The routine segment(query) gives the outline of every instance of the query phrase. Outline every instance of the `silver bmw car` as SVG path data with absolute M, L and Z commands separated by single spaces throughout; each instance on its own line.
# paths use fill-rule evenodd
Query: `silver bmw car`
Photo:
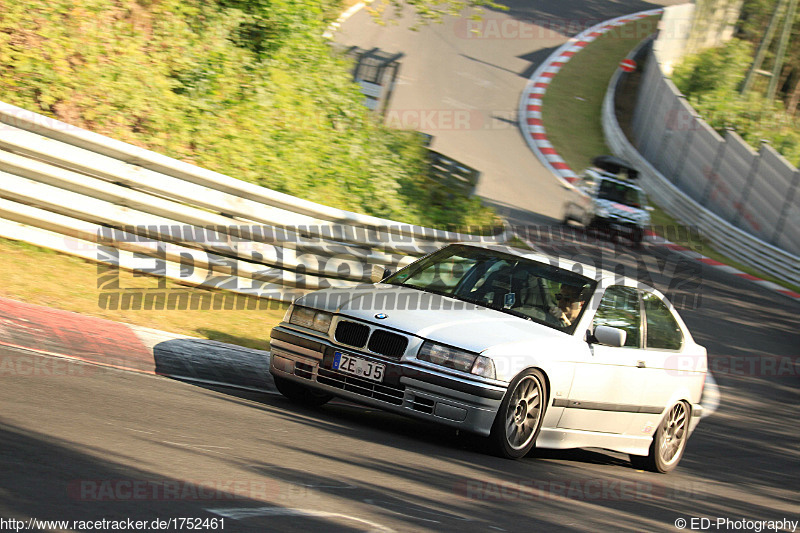
M 534 446 L 557 449 L 595 447 L 627 453 L 636 467 L 662 472 L 674 470 L 702 413 L 700 401 L 707 370 L 706 349 L 695 343 L 683 320 L 659 291 L 591 266 L 495 245 L 452 244 L 413 263 L 373 285 L 316 291 L 295 301 L 280 325 L 272 330 L 270 370 L 278 390 L 292 401 L 317 406 L 336 396 L 486 436 L 497 455 L 513 459 L 525 456 Z

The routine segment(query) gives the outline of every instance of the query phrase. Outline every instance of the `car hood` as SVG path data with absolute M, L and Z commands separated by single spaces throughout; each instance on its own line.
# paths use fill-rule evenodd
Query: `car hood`
M 398 330 L 424 338 L 476 352 L 481 352 L 494 346 L 527 341 L 540 341 L 566 338 L 567 334 L 541 324 L 494 310 L 411 288 L 381 284 L 373 286 L 350 289 L 328 289 L 312 293 L 296 301 L 297 304 L 337 313 L 385 327 Z M 375 315 L 386 315 L 381 320 Z
M 649 215 L 646 210 L 626 205 L 621 203 L 603 199 L 595 199 L 594 201 L 597 208 L 605 210 L 609 215 L 611 217 L 626 219 L 634 221 L 642 224 L 647 223 L 649 219 Z

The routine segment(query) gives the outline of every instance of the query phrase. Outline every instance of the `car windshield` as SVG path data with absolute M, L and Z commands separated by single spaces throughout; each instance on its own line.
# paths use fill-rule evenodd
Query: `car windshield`
M 463 245 L 451 245 L 389 276 L 384 282 L 442 295 L 475 304 L 546 325 L 560 331 L 572 333 L 586 306 L 581 304 L 594 292 L 596 281 L 552 265 L 506 253 Z M 562 308 L 570 318 L 563 321 Z
M 636 188 L 620 182 L 606 179 L 601 181 L 598 193 L 598 198 L 615 202 L 637 208 L 642 208 L 645 204 L 640 190 Z

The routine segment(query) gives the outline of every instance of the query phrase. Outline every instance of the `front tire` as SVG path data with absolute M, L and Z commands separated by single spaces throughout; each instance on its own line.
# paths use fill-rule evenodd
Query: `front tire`
M 630 455 L 630 459 L 633 466 L 639 469 L 662 473 L 668 473 L 676 468 L 684 452 L 689 434 L 689 427 L 690 407 L 682 400 L 671 407 L 660 424 L 655 433 L 647 456 Z
M 277 389 L 283 396 L 294 402 L 305 406 L 314 407 L 320 406 L 331 400 L 333 396 L 327 393 L 321 392 L 282 377 L 272 375 Z
M 521 458 L 528 454 L 534 446 L 540 430 L 547 405 L 547 385 L 543 374 L 537 370 L 529 369 L 518 375 L 511 383 L 502 402 L 494 423 L 489 437 L 492 447 L 492 451 L 498 456 L 513 459 Z

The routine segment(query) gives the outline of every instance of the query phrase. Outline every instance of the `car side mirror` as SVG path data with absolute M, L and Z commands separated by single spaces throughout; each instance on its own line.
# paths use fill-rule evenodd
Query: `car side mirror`
M 621 329 L 608 326 L 601 325 L 596 327 L 592 335 L 592 341 L 599 344 L 614 347 L 621 347 L 625 345 L 627 336 L 627 332 Z
M 370 282 L 374 283 L 378 283 L 392 274 L 392 271 L 380 265 L 373 264 L 371 268 Z

